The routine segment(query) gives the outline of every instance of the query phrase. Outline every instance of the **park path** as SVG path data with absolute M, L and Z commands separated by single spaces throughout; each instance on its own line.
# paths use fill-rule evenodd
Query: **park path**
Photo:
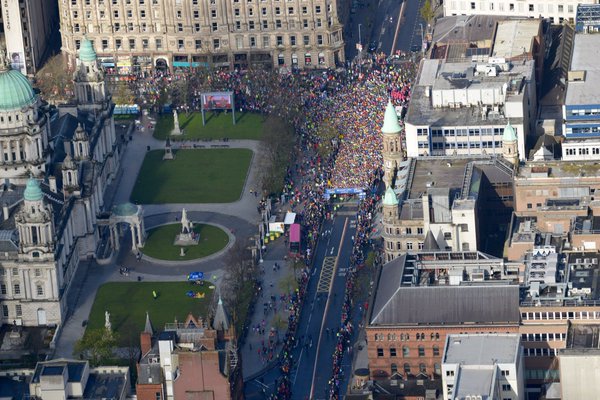
M 171 265 L 143 260 L 137 262 L 130 250 L 130 238 L 126 234 L 120 253 L 114 263 L 107 265 L 99 265 L 95 261 L 87 260 L 81 262 L 71 284 L 67 299 L 68 315 L 62 327 L 53 358 L 65 357 L 72 358 L 75 342 L 80 339 L 85 331 L 84 321 L 88 319 L 98 288 L 106 282 L 119 281 L 133 281 L 139 278 L 146 281 L 183 281 L 191 271 L 203 271 L 208 273 L 210 280 L 218 286 L 222 280 L 224 263 L 223 257 L 210 258 L 180 265 Z M 258 187 L 258 173 L 261 142 L 252 140 L 229 140 L 226 144 L 231 148 L 247 148 L 253 150 L 254 154 L 241 198 L 236 202 L 224 204 L 166 204 L 144 205 L 144 215 L 148 228 L 172 221 L 179 215 L 184 207 L 189 211 L 189 215 L 192 220 L 219 224 L 229 229 L 235 236 L 237 240 L 249 240 L 258 230 L 259 215 L 257 209 L 259 199 L 249 192 Z M 154 138 L 152 131 L 147 129 L 151 120 L 145 114 L 142 119 L 143 130 L 135 130 L 123 150 L 120 174 L 107 190 L 107 197 L 113 205 L 128 202 L 147 150 L 164 149 L 165 142 Z M 118 265 L 128 266 L 133 272 L 127 277 L 120 275 L 118 271 Z M 221 145 L 226 143 L 211 140 L 210 144 Z M 174 149 L 180 144 L 189 144 L 185 142 L 175 142 Z
M 143 205 L 145 215 L 153 215 L 168 212 L 181 212 L 183 207 L 190 211 L 203 211 L 216 212 L 238 217 L 252 223 L 258 223 L 259 217 L 257 210 L 258 203 L 260 199 L 250 192 L 260 187 L 259 182 L 259 175 L 261 151 L 261 142 L 254 140 L 230 140 L 226 142 L 214 141 L 202 143 L 208 147 L 213 146 L 227 145 L 231 148 L 245 148 L 253 151 L 253 157 L 242 194 L 240 200 L 230 203 L 212 203 L 202 204 L 198 203 L 186 204 L 151 204 Z M 113 200 L 113 205 L 128 202 L 146 153 L 148 148 L 152 150 L 164 149 L 165 141 L 154 138 L 153 131 L 147 128 L 151 121 L 148 116 L 144 115 L 141 122 L 144 130 L 133 130 L 132 140 L 128 142 L 121 160 L 122 175 Z M 181 145 L 191 146 L 196 142 L 176 141 L 172 145 L 175 150 Z

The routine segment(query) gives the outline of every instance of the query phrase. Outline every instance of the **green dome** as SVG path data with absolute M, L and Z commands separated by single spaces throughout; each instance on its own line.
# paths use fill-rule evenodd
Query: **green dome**
M 513 142 L 517 141 L 517 138 L 515 130 L 510 123 L 509 121 L 508 123 L 504 129 L 503 136 L 502 138 L 503 142 Z
M 97 56 L 92 43 L 86 36 L 81 43 L 79 51 L 79 58 L 81 61 L 88 62 L 92 62 L 96 61 L 97 57 Z
M 20 71 L 9 69 L 0 72 L 0 110 L 3 111 L 17 110 L 30 105 L 35 102 L 36 97 L 31 84 L 27 78 Z
M 43 193 L 40 187 L 39 183 L 36 179 L 30 178 L 27 183 L 24 193 L 24 199 L 28 201 L 39 201 L 43 199 Z
M 135 205 L 129 202 L 115 206 L 113 209 L 113 213 L 118 216 L 128 216 L 135 215 L 138 211 L 138 207 Z
M 384 122 L 381 129 L 382 133 L 387 134 L 397 134 L 401 132 L 401 128 L 398 122 L 398 117 L 393 105 L 390 100 L 386 107 L 384 118 Z
M 399 204 L 396 194 L 390 186 L 387 187 L 383 200 L 383 205 L 386 206 L 395 206 Z

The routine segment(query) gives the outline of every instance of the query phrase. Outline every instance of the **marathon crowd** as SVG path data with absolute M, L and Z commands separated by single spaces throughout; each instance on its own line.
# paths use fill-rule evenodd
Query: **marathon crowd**
M 350 348 L 353 326 L 351 319 L 356 268 L 364 264 L 366 246 L 369 242 L 373 222 L 379 197 L 375 194 L 381 181 L 382 145 L 380 130 L 386 103 L 390 98 L 395 106 L 405 107 L 410 100 L 411 79 L 415 71 L 415 65 L 408 62 L 399 67 L 387 64 L 383 59 L 367 68 L 342 70 L 303 74 L 280 74 L 261 71 L 233 72 L 218 71 L 201 75 L 187 76 L 195 89 L 185 105 L 179 105 L 186 110 L 199 108 L 199 94 L 204 91 L 230 90 L 235 93 L 236 108 L 268 114 L 276 114 L 292 122 L 298 135 L 293 164 L 289 166 L 283 190 L 283 196 L 300 218 L 307 238 L 305 252 L 302 256 L 306 264 L 299 278 L 299 287 L 285 302 L 289 311 L 288 330 L 285 335 L 281 352 L 277 356 L 273 355 L 274 343 L 265 343 L 257 350 L 266 361 L 277 357 L 282 375 L 271 398 L 289 399 L 292 391 L 290 373 L 293 366 L 292 350 L 297 344 L 296 332 L 302 303 L 308 282 L 310 263 L 320 232 L 323 219 L 332 217 L 334 211 L 325 197 L 325 190 L 331 188 L 358 188 L 366 191 L 366 196 L 359 205 L 357 232 L 354 238 L 350 272 L 347 276 L 342 316 L 336 336 L 336 349 L 333 355 L 329 394 L 332 399 L 338 399 L 343 372 L 341 365 L 345 350 Z M 136 95 L 148 104 L 155 104 L 169 85 L 181 79 L 181 76 L 156 74 L 135 79 Z M 325 138 L 319 128 L 327 123 L 334 127 L 336 135 Z M 332 151 L 321 153 L 322 146 L 328 146 Z M 255 326 L 256 331 L 264 330 L 266 326 Z

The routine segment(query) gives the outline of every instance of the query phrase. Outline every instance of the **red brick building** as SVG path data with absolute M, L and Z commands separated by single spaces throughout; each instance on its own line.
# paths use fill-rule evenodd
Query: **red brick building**
M 405 377 L 435 377 L 441 374 L 441 360 L 447 335 L 463 333 L 519 333 L 519 286 L 506 280 L 489 279 L 477 282 L 467 279 L 476 275 L 473 271 L 484 271 L 474 261 L 471 272 L 462 265 L 463 281 L 451 286 L 444 278 L 451 274 L 452 261 L 448 261 L 445 271 L 420 269 L 419 265 L 412 263 L 410 256 L 403 255 L 382 266 L 366 331 L 370 376 L 374 378 L 384 379 L 395 375 Z

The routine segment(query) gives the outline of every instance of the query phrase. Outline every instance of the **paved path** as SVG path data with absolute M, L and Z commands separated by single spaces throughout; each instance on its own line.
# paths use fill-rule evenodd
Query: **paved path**
M 98 287 L 107 282 L 116 281 L 136 281 L 139 277 L 145 281 L 182 281 L 191 271 L 204 271 L 217 286 L 223 278 L 224 260 L 222 256 L 208 257 L 197 262 L 174 265 L 168 263 L 154 262 L 144 259 L 137 261 L 131 250 L 130 235 L 124 235 L 120 253 L 111 265 L 102 266 L 92 261 L 85 261 L 80 264 L 68 295 L 67 302 L 70 312 L 63 326 L 54 357 L 72 357 L 75 342 L 82 337 L 85 330 L 84 322 L 88 319 Z M 175 217 L 180 217 L 181 209 L 185 206 L 192 221 L 212 223 L 226 228 L 235 236 L 235 240 L 250 241 L 257 232 L 259 217 L 257 210 L 258 200 L 249 190 L 258 187 L 257 173 L 260 154 L 260 142 L 247 140 L 227 141 L 230 148 L 251 148 L 254 152 L 254 156 L 242 196 L 238 201 L 226 204 L 178 204 L 144 205 L 145 224 L 147 229 L 167 223 L 175 222 Z M 270 300 L 272 294 L 278 298 L 282 292 L 278 282 L 290 275 L 284 258 L 286 251 L 282 238 L 270 244 L 264 257 L 263 294 L 256 307 L 256 311 L 253 315 L 251 325 L 261 324 L 265 320 L 265 335 L 254 334 L 250 330 L 247 342 L 241 349 L 243 356 L 243 371 L 245 376 L 255 374 L 265 367 L 256 350 L 268 334 L 276 314 L 287 320 L 287 316 L 277 300 L 278 313 L 270 311 L 264 316 L 263 309 L 263 302 Z M 108 191 L 114 190 L 113 205 L 128 201 L 148 146 L 152 149 L 164 149 L 164 142 L 153 138 L 151 132 L 145 131 L 135 131 L 124 150 L 121 165 L 121 174 Z M 119 274 L 117 266 L 128 266 L 131 270 L 130 276 L 126 277 Z M 142 124 L 147 127 L 149 120 L 145 116 Z M 274 263 L 281 265 L 280 269 L 273 271 Z M 204 145 L 220 143 L 214 141 Z

